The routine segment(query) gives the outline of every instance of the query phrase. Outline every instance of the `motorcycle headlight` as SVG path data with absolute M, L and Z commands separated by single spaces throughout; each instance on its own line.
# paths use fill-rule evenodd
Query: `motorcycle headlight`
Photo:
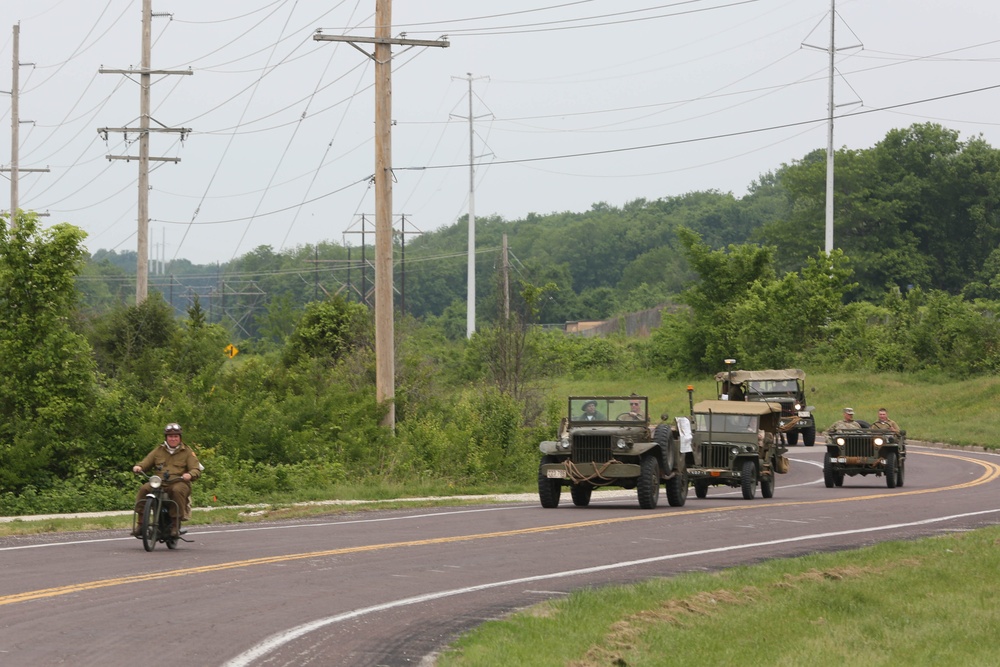
M 881 437 L 875 437 L 873 443 L 877 446 L 882 446 L 884 443 L 884 439 Z
M 162 484 L 162 479 L 158 476 L 154 475 L 149 478 L 148 482 L 153 489 L 159 488 Z
M 836 440 L 836 444 L 839 446 L 844 446 L 846 440 L 842 437 L 838 437 Z

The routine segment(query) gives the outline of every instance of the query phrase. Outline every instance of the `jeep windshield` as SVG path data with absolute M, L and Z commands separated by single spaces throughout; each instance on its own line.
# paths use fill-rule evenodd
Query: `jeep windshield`
M 708 413 L 695 413 L 695 427 L 698 432 L 733 433 L 757 433 L 759 416 L 753 415 Z

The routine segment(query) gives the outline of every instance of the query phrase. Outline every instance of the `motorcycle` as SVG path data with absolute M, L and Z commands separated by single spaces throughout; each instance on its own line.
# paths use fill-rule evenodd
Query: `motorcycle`
M 141 539 L 145 550 L 150 553 L 160 541 L 166 545 L 168 549 L 176 549 L 179 541 L 192 542 L 181 536 L 175 537 L 171 536 L 173 520 L 170 514 L 171 505 L 179 517 L 182 511 L 170 497 L 166 490 L 165 484 L 171 475 L 165 472 L 162 477 L 158 475 L 147 476 L 143 473 L 138 473 L 146 479 L 152 488 L 147 494 L 142 513 L 133 517 L 133 533 L 140 533 L 136 536 Z M 182 534 L 187 531 L 180 529 Z M 139 528 L 136 532 L 136 522 Z

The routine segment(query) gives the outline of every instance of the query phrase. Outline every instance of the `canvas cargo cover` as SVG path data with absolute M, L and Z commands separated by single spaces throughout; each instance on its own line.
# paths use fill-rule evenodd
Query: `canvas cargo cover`
M 771 381 L 792 379 L 805 380 L 805 372 L 799 369 L 783 369 L 781 370 L 768 370 L 752 371 L 736 370 L 731 373 L 732 381 L 739 384 L 749 381 L 756 381 L 771 380 Z M 730 379 L 730 373 L 724 371 L 716 374 L 714 379 L 718 382 L 726 381 Z
M 781 405 L 776 402 L 751 402 L 716 400 L 703 400 L 693 406 L 693 413 L 706 413 L 711 412 L 721 414 L 750 415 L 763 415 L 781 412 Z

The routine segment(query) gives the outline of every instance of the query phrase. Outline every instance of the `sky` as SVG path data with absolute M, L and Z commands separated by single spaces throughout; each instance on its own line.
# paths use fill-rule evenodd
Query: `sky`
M 471 131 L 475 216 L 518 220 L 531 213 L 584 212 L 599 202 L 615 206 L 712 189 L 742 197 L 758 178 L 827 145 L 831 0 L 504 0 L 397 0 L 392 3 L 393 36 L 448 41 L 448 47 L 393 47 L 392 108 L 393 211 L 398 229 L 404 216 L 407 238 L 454 224 L 469 212 Z M 152 126 L 191 129 L 188 133 L 152 133 L 150 155 L 181 160 L 151 164 L 149 206 L 151 251 L 156 258 L 224 263 L 266 245 L 276 253 L 324 241 L 359 246 L 362 226 L 374 231 L 374 67 L 370 57 L 346 43 L 313 40 L 314 33 L 374 36 L 375 0 L 153 0 L 152 68 L 193 74 L 154 76 L 151 97 Z M 135 136 L 97 130 L 139 126 L 139 77 L 98 71 L 140 67 L 142 0 L 2 0 L 0 16 L 0 127 L 11 129 L 12 27 L 19 23 L 19 168 L 50 171 L 20 174 L 19 207 L 45 214 L 43 226 L 67 221 L 86 230 L 88 251 L 136 249 L 138 163 L 107 157 L 139 154 Z M 1000 146 L 1000 3 L 992 0 L 837 0 L 834 146 L 860 150 L 874 145 L 890 130 L 930 121 Z M 12 132 L 0 130 L 0 164 L 10 168 Z M 0 191 L 0 209 L 9 210 L 9 194 Z M 0 174 L 9 192 L 9 171 Z

